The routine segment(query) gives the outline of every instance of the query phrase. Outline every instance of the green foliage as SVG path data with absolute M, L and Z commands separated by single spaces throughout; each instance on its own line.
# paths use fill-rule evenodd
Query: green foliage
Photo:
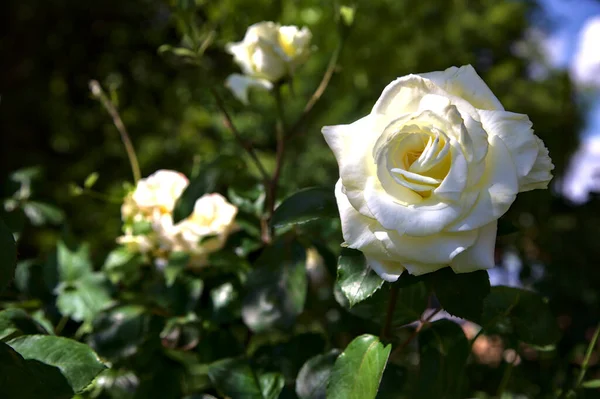
M 321 188 L 309 188 L 298 191 L 284 200 L 276 209 L 271 220 L 271 224 L 275 227 L 284 227 L 289 225 L 300 224 L 319 219 L 335 217 L 338 213 L 335 198 L 331 189 Z
M 372 296 L 350 308 L 349 312 L 357 316 L 374 322 L 379 325 L 383 325 L 387 316 L 388 309 L 394 308 L 390 321 L 392 327 L 399 327 L 418 320 L 426 309 L 428 304 L 429 292 L 424 283 L 419 281 L 405 286 L 398 283 L 396 288 L 389 284 L 384 284 L 382 288 L 375 292 Z M 349 303 L 343 300 L 339 303 L 345 307 L 349 307 Z
M 70 398 L 73 394 L 79 392 L 88 386 L 97 375 L 106 367 L 88 346 L 66 338 L 43 335 L 29 335 L 16 338 L 6 342 L 10 348 L 0 342 L 0 348 L 4 360 L 0 363 L 7 369 L 2 373 L 3 381 L 1 385 L 10 384 L 7 389 L 2 391 L 15 398 L 19 397 L 32 398 L 37 396 L 30 396 L 29 389 L 40 397 Z M 23 394 L 18 391 L 24 388 L 27 393 Z M 30 382 L 34 386 L 29 386 Z
M 296 393 L 300 399 L 325 399 L 327 386 L 335 362 L 340 354 L 337 349 L 334 349 L 325 354 L 318 355 L 308 360 L 302 367 L 297 377 L 295 389 Z
M 369 335 L 363 335 L 354 339 L 343 352 L 338 357 L 332 369 L 329 383 L 327 387 L 327 399 L 345 398 L 350 399 L 375 399 L 381 379 L 391 350 L 391 346 L 384 346 L 377 337 Z
M 482 325 L 491 331 L 499 332 L 504 335 L 512 336 L 524 342 L 542 347 L 555 344 L 560 337 L 560 332 L 555 318 L 543 297 L 536 293 L 526 290 L 502 286 L 496 286 L 491 289 L 490 295 L 485 298 Z M 536 315 L 532 319 L 531 315 Z
M 60 312 L 65 316 L 71 317 L 74 320 L 80 322 L 84 321 L 91 322 L 98 312 L 111 303 L 111 298 L 109 289 L 106 278 L 103 274 L 97 273 L 91 273 L 77 279 L 71 283 L 61 283 L 56 289 L 57 296 L 56 305 Z
M 282 236 L 271 246 L 266 248 L 256 262 L 256 266 L 249 275 L 246 287 L 247 291 L 243 303 L 242 316 L 246 324 L 255 332 L 264 331 L 275 327 L 288 328 L 292 325 L 297 315 L 302 312 L 306 298 L 307 284 L 307 279 L 305 267 L 306 251 L 297 241 L 290 236 Z
M 347 299 L 351 307 L 369 297 L 382 286 L 384 281 L 369 267 L 363 254 L 359 251 L 343 248 L 338 263 L 337 284 Z
M 490 286 L 488 274 L 485 270 L 481 270 L 469 273 L 460 274 L 456 274 L 449 268 L 445 268 L 424 276 L 426 282 L 432 289 L 444 310 L 453 315 L 476 322 L 480 322 L 483 309 L 483 301 L 490 292 Z
M 217 388 L 222 395 L 243 399 L 277 399 L 284 385 L 283 375 L 275 373 L 266 373 L 258 375 L 256 373 L 244 359 L 226 359 L 213 363 L 209 367 L 208 374 L 212 382 Z
M 21 309 L 9 309 L 0 311 L 0 341 L 6 341 L 14 337 L 22 335 L 39 334 L 48 334 L 48 331 L 25 312 Z
M 235 178 L 242 178 L 241 174 L 244 169 L 244 165 L 239 157 L 222 155 L 218 157 L 210 163 L 201 166 L 198 175 L 193 178 L 177 202 L 173 214 L 173 221 L 176 223 L 184 219 L 192 213 L 196 200 L 205 194 L 215 192 L 219 186 L 231 181 Z
M 418 386 L 418 390 L 413 397 L 418 398 L 463 398 L 466 384 L 463 371 L 469 355 L 469 343 L 460 326 L 448 320 L 439 320 L 432 323 L 430 327 L 419 334 L 420 373 Z

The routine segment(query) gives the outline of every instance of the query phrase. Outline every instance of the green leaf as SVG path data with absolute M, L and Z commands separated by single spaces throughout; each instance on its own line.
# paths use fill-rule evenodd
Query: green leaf
M 135 373 L 130 370 L 124 369 L 106 369 L 94 382 L 94 390 L 91 392 L 95 392 L 98 388 L 103 390 L 104 395 L 99 396 L 102 397 L 107 394 L 112 399 L 134 399 L 134 396 L 139 387 L 139 378 Z
M 383 346 L 378 337 L 365 334 L 354 339 L 337 359 L 335 362 L 327 389 L 327 399 L 375 399 L 381 380 L 391 349 L 391 345 Z
M 182 252 L 171 252 L 169 255 L 168 262 L 164 270 L 165 280 L 167 287 L 172 287 L 174 283 L 180 273 L 184 271 L 189 262 L 190 256 L 188 253 Z
M 343 248 L 338 261 L 337 279 L 337 283 L 348 300 L 351 307 L 369 297 L 382 286 L 384 282 L 368 265 L 364 256 L 361 252 L 347 248 Z
M 199 341 L 201 332 L 201 323 L 193 313 L 187 316 L 168 319 L 165 326 L 160 334 L 161 341 L 163 346 L 169 348 L 174 349 L 191 348 L 196 347 Z
M 226 328 L 218 328 L 220 329 L 208 330 L 204 330 L 199 344 L 196 349 L 200 362 L 204 364 L 218 361 L 220 359 L 237 357 L 245 353 L 245 345 L 242 344 L 230 329 Z
M 49 204 L 33 201 L 27 201 L 23 206 L 23 211 L 33 226 L 40 226 L 48 223 L 57 225 L 63 222 L 65 217 L 64 212 L 59 208 Z
M 455 316 L 470 320 L 476 322 L 480 322 L 483 309 L 484 298 L 490 293 L 489 277 L 487 271 L 481 270 L 468 273 L 456 274 L 451 268 L 447 267 L 424 276 L 426 282 L 433 290 L 442 307 L 449 313 Z
M 304 189 L 293 194 L 287 198 L 276 208 L 271 221 L 271 225 L 278 228 L 290 225 L 304 223 L 318 219 L 338 217 L 339 214 L 333 190 L 326 188 L 321 188 L 317 187 Z
M 307 291 L 306 258 L 306 251 L 299 243 L 287 236 L 279 238 L 272 246 L 266 248 L 256 262 L 256 266 L 249 275 L 246 286 L 247 292 L 242 305 L 242 316 L 245 323 L 255 332 L 265 331 L 274 327 L 289 328 L 293 323 L 296 316 L 303 311 Z
M 176 65 L 183 64 L 187 64 L 198 65 L 200 60 L 197 54 L 193 51 L 189 49 L 182 47 L 174 47 L 169 45 L 163 44 L 158 49 L 158 54 L 163 57 L 168 61 Z
M 73 392 L 79 392 L 89 385 L 92 381 L 106 366 L 102 363 L 98 357 L 87 345 L 62 337 L 46 335 L 30 335 L 16 338 L 6 343 L 10 346 L 24 358 L 34 360 L 45 365 L 58 368 L 60 372 L 66 379 Z
M 326 344 L 325 337 L 319 333 L 312 332 L 295 335 L 286 341 L 271 342 L 261 345 L 256 351 L 251 352 L 253 364 L 262 370 L 281 372 L 287 381 L 294 381 L 299 371 L 305 362 L 310 358 L 324 351 Z M 254 344 L 254 339 L 251 344 Z
M 93 273 L 82 277 L 68 284 L 60 284 L 56 290 L 58 296 L 55 303 L 62 315 L 70 317 L 77 322 L 90 321 L 105 307 L 111 303 L 110 292 L 108 282 L 102 273 Z
M 88 342 L 99 355 L 112 361 L 120 360 L 140 353 L 140 349 L 145 342 L 152 334 L 153 330 L 151 322 L 151 316 L 147 313 L 143 307 L 131 305 L 129 306 L 124 306 L 100 313 L 93 322 L 93 332 L 89 337 Z M 157 336 L 159 331 L 155 331 Z
M 430 326 L 419 334 L 420 371 L 419 375 L 418 392 L 413 396 L 420 398 L 464 398 L 464 383 L 462 376 L 470 351 L 469 343 L 461 327 L 457 324 L 446 319 L 433 322 Z
M 11 282 L 14 276 L 17 257 L 17 252 L 15 240 L 11 232 L 1 219 L 0 222 L 0 293 Z
M 109 280 L 114 284 L 122 283 L 126 284 L 130 284 L 138 280 L 141 274 L 140 267 L 142 260 L 140 254 L 131 252 L 125 247 L 119 247 L 109 253 L 103 265 L 103 270 Z
M 526 343 L 542 347 L 555 344 L 561 336 L 556 320 L 544 298 L 535 292 L 517 288 L 502 286 L 494 286 L 485 300 L 483 315 L 483 325 L 487 332 L 503 335 L 513 336 Z
M 225 359 L 209 365 L 208 375 L 213 384 L 221 394 L 221 395 L 238 399 L 277 399 L 285 383 L 282 375 L 277 373 L 268 373 L 257 375 L 247 362 L 242 359 Z
M 4 340 L 13 338 L 19 335 L 32 334 L 48 334 L 48 331 L 38 323 L 23 310 L 21 309 L 8 309 L 0 312 L 0 340 Z
M 65 243 L 60 240 L 57 245 L 57 255 L 58 269 L 60 281 L 69 282 L 73 282 L 83 277 L 84 276 L 92 273 L 92 266 L 89 255 L 89 245 L 83 244 L 75 250 L 69 249 Z
M 396 283 L 399 287 L 396 296 L 392 321 L 392 327 L 399 327 L 407 324 L 419 319 L 427 307 L 429 294 L 425 284 L 421 280 L 406 286 Z M 384 323 L 387 310 L 393 297 L 392 292 L 392 284 L 384 284 L 382 288 L 377 291 L 370 297 L 351 308 L 350 309 L 347 301 L 340 301 L 340 299 L 346 299 L 341 292 L 337 293 L 338 288 L 336 286 L 336 298 L 341 305 L 350 311 L 349 312 L 361 318 L 370 320 L 380 325 Z
M 295 385 L 295 389 L 296 393 L 300 399 L 325 399 L 327 386 L 334 364 L 340 353 L 339 349 L 333 349 L 325 354 L 318 355 L 308 360 L 302 367 L 298 374 Z
M 591 389 L 595 389 L 600 388 L 600 379 L 594 379 L 596 380 L 591 380 L 583 382 L 581 385 L 584 388 Z
M 17 352 L 7 344 L 0 342 L 0 390 L 3 399 L 68 399 L 72 397 L 74 393 L 67 380 L 61 373 L 58 368 L 33 360 L 26 360 Z
M 99 177 L 99 176 L 98 172 L 93 172 L 85 179 L 84 184 L 83 186 L 88 189 L 90 189 L 94 186 L 97 181 Z
M 339 12 L 343 22 L 346 26 L 350 26 L 353 24 L 355 16 L 356 9 L 357 8 L 343 5 L 340 8 Z
M 244 165 L 240 158 L 235 156 L 227 156 L 223 155 L 208 164 L 201 167 L 198 175 L 190 181 L 190 183 L 177 201 L 173 213 L 173 222 L 177 223 L 189 216 L 192 212 L 197 199 L 205 194 L 217 191 L 217 187 L 235 179 L 239 179 L 240 175 L 244 173 Z

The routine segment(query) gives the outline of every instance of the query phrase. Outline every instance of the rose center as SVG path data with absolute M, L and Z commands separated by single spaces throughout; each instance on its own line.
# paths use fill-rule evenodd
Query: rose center
M 392 151 L 388 151 L 388 168 L 390 175 L 396 183 L 408 188 L 424 197 L 429 197 L 434 189 L 438 187 L 447 173 L 450 165 L 448 157 L 450 146 L 445 135 L 441 131 L 429 130 L 401 134 L 397 136 L 392 144 Z

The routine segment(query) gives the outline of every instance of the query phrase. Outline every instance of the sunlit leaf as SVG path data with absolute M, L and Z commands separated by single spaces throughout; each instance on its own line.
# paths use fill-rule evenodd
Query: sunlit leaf
M 338 261 L 337 283 L 348 300 L 351 307 L 369 297 L 383 285 L 384 281 L 369 267 L 364 256 L 361 252 L 347 248 L 343 248 Z
M 107 367 L 100 360 L 96 354 L 86 345 L 67 338 L 47 335 L 29 335 L 16 338 L 6 343 L 27 360 L 34 360 L 38 363 L 58 369 L 67 381 L 73 392 L 79 392 L 91 383 L 94 378 Z
M 391 349 L 391 345 L 384 346 L 379 340 L 379 338 L 371 335 L 363 335 L 354 339 L 337 359 L 332 370 L 329 383 L 327 387 L 327 399 L 373 399 L 376 397 L 381 380 Z

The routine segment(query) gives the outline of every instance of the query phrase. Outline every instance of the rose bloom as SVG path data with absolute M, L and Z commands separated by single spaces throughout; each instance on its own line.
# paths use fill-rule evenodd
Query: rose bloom
M 348 246 L 363 252 L 372 268 L 385 280 L 394 281 L 406 270 L 413 275 L 429 273 L 449 265 L 457 274 L 494 267 L 494 250 L 498 218 L 506 212 L 519 192 L 548 187 L 553 167 L 546 148 L 540 139 L 533 134 L 531 122 L 526 115 L 505 111 L 502 105 L 470 65 L 459 68 L 453 67 L 444 71 L 400 77 L 386 87 L 369 115 L 351 124 L 323 127 L 323 133 L 337 160 L 340 174 L 335 193 L 341 217 L 344 240 Z
M 131 194 L 127 196 L 121 209 L 122 217 L 124 221 L 132 218 L 141 220 L 147 217 L 153 218 L 157 215 L 171 214 L 177 200 L 181 195 L 189 183 L 185 175 L 175 171 L 167 170 L 159 170 L 146 178 L 140 180 L 137 184 L 135 189 Z
M 235 219 L 238 210 L 237 207 L 231 204 L 221 195 L 217 193 L 204 195 L 196 201 L 193 212 L 189 217 L 174 226 L 174 233 L 170 239 L 173 251 L 181 251 L 191 254 L 193 259 L 196 264 L 201 264 L 205 263 L 207 255 L 221 249 L 224 245 L 229 234 L 236 228 Z
M 247 102 L 247 89 L 252 86 L 267 89 L 272 89 L 272 83 L 276 82 L 287 76 L 292 75 L 299 66 L 306 61 L 310 53 L 310 42 L 313 34 L 306 27 L 300 28 L 293 26 L 285 26 L 272 22 L 260 22 L 249 27 L 242 42 L 230 43 L 226 46 L 226 50 L 233 55 L 235 60 L 245 75 L 233 74 L 227 79 L 226 84 L 241 101 Z
M 166 170 L 159 170 L 145 179 L 141 179 L 132 193 L 127 196 L 122 207 L 122 217 L 125 223 L 125 234 L 116 240 L 120 243 L 126 245 L 132 251 L 145 253 L 154 252 L 162 255 L 166 252 L 180 251 L 188 253 L 196 263 L 203 263 L 207 254 L 214 252 L 222 248 L 229 234 L 235 226 L 234 220 L 238 209 L 219 194 L 206 194 L 196 201 L 192 215 L 174 225 L 172 213 L 176 202 L 189 183 L 186 177 L 178 172 Z M 133 224 L 147 222 L 150 230 L 141 234 L 134 234 Z

